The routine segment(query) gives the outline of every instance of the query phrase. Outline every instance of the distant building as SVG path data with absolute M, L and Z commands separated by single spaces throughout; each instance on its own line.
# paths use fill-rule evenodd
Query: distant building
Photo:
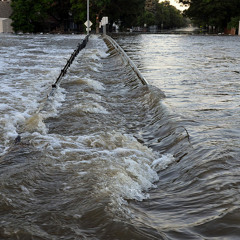
M 0 33 L 11 33 L 13 32 L 12 25 L 11 27 L 12 19 L 11 21 L 10 17 L 12 13 L 11 2 L 10 0 L 0 0 Z

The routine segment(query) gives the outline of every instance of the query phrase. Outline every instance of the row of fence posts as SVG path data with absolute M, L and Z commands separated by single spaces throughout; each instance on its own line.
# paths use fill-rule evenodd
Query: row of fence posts
M 83 48 L 85 48 L 88 41 L 89 35 L 87 35 L 82 42 L 78 44 L 77 48 L 76 48 L 68 60 L 66 64 L 62 70 L 61 71 L 59 75 L 54 84 L 52 84 L 52 91 L 57 88 L 57 85 L 59 85 L 61 80 L 65 75 L 66 74 L 68 69 L 73 62 L 76 57 Z M 49 94 L 52 95 L 52 92 Z

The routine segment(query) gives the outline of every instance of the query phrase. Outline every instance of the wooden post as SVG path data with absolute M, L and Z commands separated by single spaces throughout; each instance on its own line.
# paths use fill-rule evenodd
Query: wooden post
M 96 14 L 96 34 L 99 34 L 99 14 Z

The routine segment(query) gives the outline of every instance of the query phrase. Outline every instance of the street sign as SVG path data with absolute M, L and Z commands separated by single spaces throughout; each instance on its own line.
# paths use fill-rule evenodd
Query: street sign
M 103 26 L 108 24 L 108 17 L 103 17 L 101 21 L 101 25 Z
M 91 31 L 91 28 L 88 29 L 87 27 L 86 30 L 87 32 Z
M 88 22 L 87 20 L 84 24 L 87 28 L 88 26 Z M 92 22 L 90 20 L 89 22 L 89 27 L 93 26 L 92 25 Z

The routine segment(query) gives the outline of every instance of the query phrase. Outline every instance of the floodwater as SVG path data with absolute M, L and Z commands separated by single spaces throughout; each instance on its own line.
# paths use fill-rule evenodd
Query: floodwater
M 150 85 L 144 86 L 129 66 L 116 51 L 108 49 L 101 37 L 91 36 L 86 48 L 81 51 L 62 80 L 60 87 L 50 97 L 51 87 L 70 55 L 84 36 L 80 35 L 0 35 L 0 232 L 0 239 L 102 239 L 106 240 L 119 239 L 240 239 L 240 153 L 239 149 L 240 131 L 240 69 L 240 38 L 224 36 L 164 35 L 119 35 L 114 37 L 138 67 Z

